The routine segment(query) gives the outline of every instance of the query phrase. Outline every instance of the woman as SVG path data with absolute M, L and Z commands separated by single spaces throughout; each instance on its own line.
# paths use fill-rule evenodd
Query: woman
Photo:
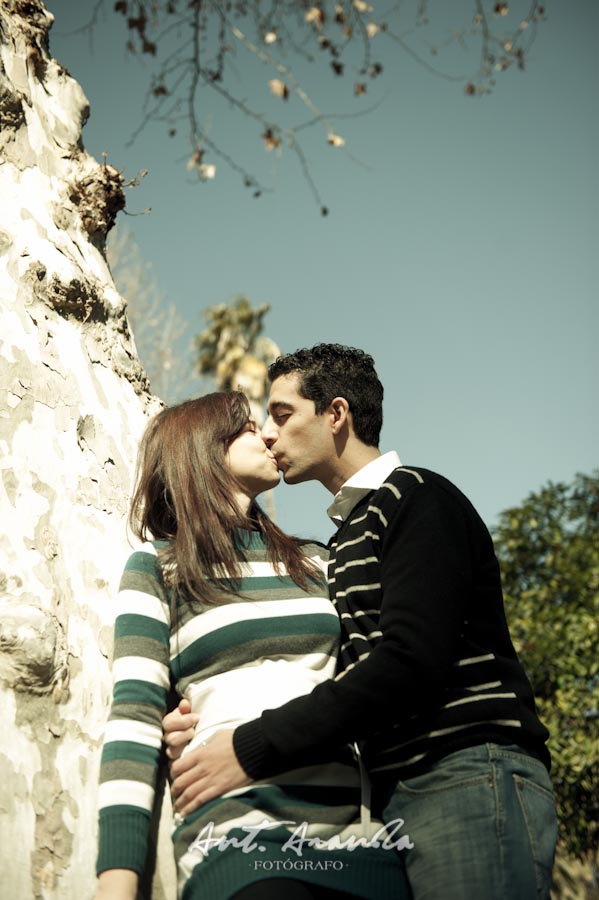
M 321 680 L 334 676 L 339 633 L 337 614 L 327 598 L 325 548 L 286 536 L 258 507 L 255 497 L 280 481 L 276 461 L 261 439 L 243 393 L 214 393 L 161 411 L 150 423 L 140 445 L 136 486 L 129 520 L 135 536 L 146 543 L 129 558 L 121 583 L 119 612 L 115 627 L 113 703 L 105 735 L 100 782 L 100 836 L 97 898 L 136 898 L 139 874 L 143 872 L 162 736 L 161 722 L 170 688 L 188 699 L 201 718 L 192 746 L 202 743 L 213 731 L 240 723 L 311 689 Z M 359 779 L 355 765 L 348 759 L 320 766 L 307 766 L 217 798 L 176 824 L 173 837 L 182 900 L 247 900 L 285 895 L 286 899 L 360 897 L 370 898 L 401 897 L 402 874 L 396 851 L 365 846 L 344 850 L 359 837 L 369 838 L 359 820 Z

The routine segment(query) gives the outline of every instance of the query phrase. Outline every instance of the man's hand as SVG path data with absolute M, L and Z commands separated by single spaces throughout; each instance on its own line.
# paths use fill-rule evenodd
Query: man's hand
M 186 816 L 204 804 L 230 790 L 249 784 L 251 780 L 238 762 L 233 746 L 233 730 L 220 730 L 209 737 L 207 741 L 180 757 L 170 764 L 170 770 L 173 781 L 171 787 L 175 812 L 182 816 Z
M 191 712 L 191 705 L 188 699 L 183 698 L 176 709 L 167 714 L 162 721 L 162 725 L 164 732 L 164 741 L 167 746 L 166 755 L 171 761 L 179 758 L 184 749 L 194 736 L 196 725 L 199 719 L 198 715 Z

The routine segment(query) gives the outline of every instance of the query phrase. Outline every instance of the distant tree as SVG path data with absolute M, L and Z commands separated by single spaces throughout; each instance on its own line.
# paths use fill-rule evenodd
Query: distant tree
M 209 94 L 248 119 L 267 151 L 281 152 L 285 148 L 294 153 L 323 215 L 327 212 L 311 174 L 302 140 L 305 129 L 319 125 L 324 131 L 323 147 L 341 148 L 345 142 L 332 123 L 343 116 L 323 113 L 317 96 L 308 87 L 310 65 L 321 67 L 344 85 L 362 105 L 371 82 L 383 74 L 383 54 L 396 51 L 406 54 L 431 74 L 457 82 L 469 96 L 491 92 L 498 74 L 512 68 L 523 70 L 539 23 L 545 16 L 544 6 L 537 0 L 513 0 L 509 3 L 486 0 L 466 0 L 458 7 L 436 0 L 414 0 L 383 5 L 363 0 L 136 0 L 111 0 L 110 6 L 121 16 L 127 32 L 126 45 L 130 53 L 155 59 L 137 135 L 149 122 L 161 122 L 173 138 L 184 128 L 189 144 L 188 166 L 202 182 L 213 179 L 221 161 L 238 173 L 256 197 L 266 188 L 240 157 L 240 140 L 227 143 L 216 131 L 205 101 Z M 248 63 L 262 66 L 264 90 L 259 96 L 248 96 Z M 108 0 L 95 0 L 91 20 L 83 29 L 91 32 Z M 459 50 L 459 65 L 450 53 Z M 348 115 L 360 115 L 364 106 Z
M 212 390 L 243 390 L 248 397 L 256 422 L 262 422 L 268 384 L 267 367 L 281 352 L 273 340 L 262 335 L 264 318 L 271 307 L 266 303 L 254 308 L 245 296 L 240 296 L 230 302 L 212 305 L 201 311 L 208 326 L 199 334 L 182 343 L 181 339 L 190 333 L 190 325 L 159 287 L 151 263 L 144 259 L 133 233 L 122 223 L 114 228 L 107 240 L 107 257 L 115 284 L 127 304 L 127 318 L 131 326 L 137 351 L 155 394 L 169 404 Z
M 263 320 L 270 308 L 266 303 L 254 308 L 246 297 L 240 296 L 234 303 L 216 305 L 208 308 L 204 313 L 209 326 L 195 338 L 197 371 L 201 375 L 212 375 L 219 390 L 242 390 L 248 396 L 255 420 L 260 423 L 263 418 L 263 409 L 268 386 L 268 366 L 280 353 L 278 346 L 269 338 L 262 336 Z
M 148 376 L 153 393 L 169 404 L 177 402 L 204 391 L 206 386 L 193 377 L 193 338 L 184 339 L 190 332 L 189 324 L 161 289 L 157 282 L 151 263 L 144 259 L 139 246 L 132 232 L 121 222 L 113 230 L 107 239 L 107 257 L 117 289 L 127 303 L 127 317 L 131 326 L 137 351 Z
M 196 370 L 199 374 L 212 376 L 218 390 L 241 390 L 247 395 L 254 420 L 261 425 L 264 418 L 264 410 L 268 388 L 268 366 L 281 352 L 274 340 L 262 335 L 263 321 L 270 308 L 266 303 L 254 308 L 246 297 L 240 295 L 234 303 L 214 305 L 203 312 L 209 326 L 195 338 Z M 261 497 L 269 517 L 276 519 L 276 513 L 274 493 L 271 489 Z
M 568 853 L 581 859 L 596 850 L 599 837 L 599 630 L 599 471 L 591 475 L 577 474 L 572 484 L 551 483 L 526 498 L 522 504 L 502 513 L 494 536 L 501 565 L 506 597 L 506 608 L 515 645 L 534 687 L 540 714 L 550 731 L 550 746 L 553 762 L 552 774 L 557 796 L 561 847 Z

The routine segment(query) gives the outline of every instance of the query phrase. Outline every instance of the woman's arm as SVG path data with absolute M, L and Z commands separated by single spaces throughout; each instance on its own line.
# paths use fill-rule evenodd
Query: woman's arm
M 152 810 L 162 742 L 161 719 L 165 711 L 170 681 L 169 666 L 169 613 L 163 590 L 158 560 L 153 547 L 149 545 L 130 555 L 121 580 L 115 629 L 113 668 L 114 685 L 112 705 L 105 732 L 100 772 L 99 799 L 99 843 L 97 872 L 125 870 L 141 874 L 145 865 L 149 824 Z
M 139 876 L 135 872 L 125 869 L 113 869 L 102 872 L 99 877 L 97 889 L 94 900 L 136 900 Z

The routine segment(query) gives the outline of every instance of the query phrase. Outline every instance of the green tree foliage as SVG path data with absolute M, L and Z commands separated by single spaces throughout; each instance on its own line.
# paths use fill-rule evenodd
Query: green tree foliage
M 599 650 L 599 471 L 591 475 L 577 475 L 572 484 L 550 483 L 518 506 L 502 513 L 494 536 L 502 569 L 508 619 L 516 648 L 533 684 L 541 717 L 549 729 L 553 764 L 552 773 L 557 796 L 561 843 L 570 854 L 582 856 L 596 847 L 599 834 Z
M 210 325 L 195 338 L 197 354 L 196 368 L 200 374 L 211 374 L 215 376 L 219 389 L 226 390 L 234 389 L 233 379 L 242 358 L 253 350 L 263 328 L 263 319 L 270 308 L 268 304 L 262 304 L 254 309 L 246 297 L 237 297 L 235 304 L 221 304 L 208 308 L 204 314 Z

